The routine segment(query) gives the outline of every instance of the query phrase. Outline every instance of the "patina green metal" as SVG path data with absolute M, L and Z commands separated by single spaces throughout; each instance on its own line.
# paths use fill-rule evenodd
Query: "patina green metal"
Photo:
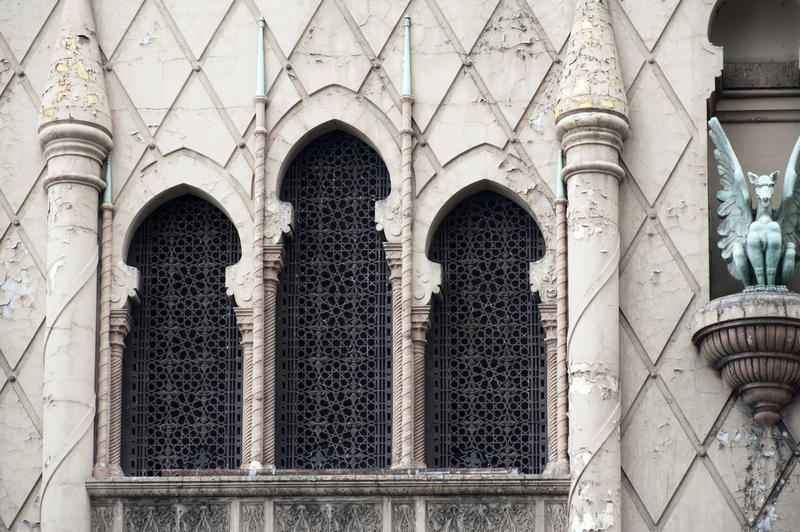
M 757 175 L 748 171 L 749 182 L 755 187 L 757 206 L 754 213 L 749 187 L 744 177 L 744 173 L 731 145 L 718 120 L 715 116 L 709 122 L 709 134 L 716 147 L 714 154 L 717 161 L 721 187 L 716 196 L 721 203 L 717 211 L 721 221 L 717 229 L 720 239 L 718 246 L 732 276 L 743 283 L 746 290 L 785 289 L 793 274 L 798 257 L 796 252 L 800 239 L 800 137 L 796 142 L 788 163 L 784 179 L 782 200 L 779 210 L 772 209 L 774 187 L 780 172 L 776 171 L 768 175 Z

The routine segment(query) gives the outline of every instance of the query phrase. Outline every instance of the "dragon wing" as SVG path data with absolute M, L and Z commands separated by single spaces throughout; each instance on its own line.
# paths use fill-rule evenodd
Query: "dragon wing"
M 747 232 L 750 224 L 753 220 L 752 204 L 749 189 L 740 164 L 728 139 L 716 117 L 712 117 L 709 121 L 709 134 L 715 146 L 714 156 L 717 161 L 721 187 L 716 196 L 721 203 L 717 211 L 721 221 L 717 229 L 720 239 L 718 246 L 721 250 L 721 254 L 731 273 L 735 278 L 740 279 L 740 275 L 733 262 L 732 253 L 736 244 L 745 245 Z
M 779 210 L 777 220 L 780 225 L 784 245 L 791 242 L 800 249 L 800 179 L 797 178 L 800 173 L 800 138 L 798 138 L 788 162 L 784 178 L 782 202 Z

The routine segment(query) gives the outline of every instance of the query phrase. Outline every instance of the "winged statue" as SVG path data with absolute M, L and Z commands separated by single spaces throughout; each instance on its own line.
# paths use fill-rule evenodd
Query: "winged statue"
M 754 186 L 757 202 L 754 212 L 749 187 L 745 179 L 743 170 L 725 133 L 717 118 L 713 117 L 709 122 L 709 134 L 716 148 L 714 153 L 720 178 L 720 189 L 716 196 L 721 203 L 717 211 L 721 221 L 717 230 L 720 239 L 718 246 L 730 273 L 747 288 L 757 286 L 788 286 L 798 259 L 797 248 L 800 243 L 800 139 L 799 137 L 789 159 L 784 177 L 782 199 L 779 209 L 775 210 L 772 206 L 774 187 L 780 173 L 776 171 L 768 175 L 757 175 L 748 171 L 748 181 Z

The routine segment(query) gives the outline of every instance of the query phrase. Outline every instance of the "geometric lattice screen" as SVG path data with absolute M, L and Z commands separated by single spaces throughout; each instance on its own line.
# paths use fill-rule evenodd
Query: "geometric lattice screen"
M 378 154 L 364 142 L 343 132 L 335 131 L 316 138 L 294 159 L 282 183 L 281 199 L 294 205 L 293 238 L 285 242 L 285 265 L 279 280 L 277 311 L 276 467 L 287 469 L 369 469 L 390 467 L 392 378 L 391 291 L 382 240 L 375 226 L 375 202 L 388 196 L 391 187 L 387 169 Z
M 430 259 L 441 264 L 443 276 L 441 301 L 434 308 L 426 356 L 426 464 L 432 468 L 514 468 L 527 473 L 540 473 L 546 460 L 546 381 L 544 336 L 537 305 L 531 292 L 529 279 L 530 263 L 544 255 L 545 242 L 532 217 L 515 203 L 492 191 L 481 191 L 465 199 L 448 214 L 434 235 L 429 252 Z
M 149 215 L 136 232 L 129 250 L 128 263 L 138 268 L 141 276 L 141 304 L 133 310 L 134 325 L 127 338 L 123 374 L 123 407 L 122 466 L 127 475 L 158 476 L 163 469 L 237 469 L 241 460 L 242 350 L 233 310 L 226 294 L 225 268 L 240 260 L 241 250 L 236 229 L 224 213 L 206 201 L 187 195 L 167 202 Z

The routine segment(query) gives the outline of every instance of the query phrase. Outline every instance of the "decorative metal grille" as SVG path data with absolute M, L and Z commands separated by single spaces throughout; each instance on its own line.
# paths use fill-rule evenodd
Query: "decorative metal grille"
M 232 308 L 226 295 L 225 267 L 239 261 L 241 250 L 235 227 L 221 210 L 194 196 L 182 196 L 161 206 L 142 223 L 131 243 L 128 262 L 139 269 L 142 287 L 141 304 L 133 311 L 134 325 L 128 337 L 123 370 L 123 468 L 128 475 L 158 475 L 164 469 L 236 469 L 241 459 L 241 341 Z
M 360 469 L 383 468 L 390 466 L 391 414 L 391 290 L 381 238 L 374 226 L 375 201 L 386 197 L 391 189 L 387 170 L 377 153 L 360 140 L 338 131 L 323 135 L 309 144 L 292 163 L 283 182 L 281 198 L 294 206 L 294 238 L 285 244 L 286 264 L 280 276 L 277 306 L 277 340 L 276 459 L 278 468 L 301 469 Z
M 435 233 L 430 250 L 430 258 L 443 266 L 442 300 L 433 310 L 426 360 L 426 463 L 432 468 L 516 468 L 522 472 L 540 472 L 546 459 L 546 376 L 544 335 L 538 310 L 529 286 L 529 264 L 544 254 L 545 242 L 533 219 L 519 206 L 494 192 L 484 191 L 470 196 L 452 210 Z

